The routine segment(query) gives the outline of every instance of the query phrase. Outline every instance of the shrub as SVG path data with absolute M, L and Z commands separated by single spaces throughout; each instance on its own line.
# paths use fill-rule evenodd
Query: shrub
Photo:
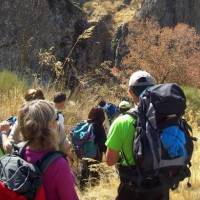
M 0 72 L 0 93 L 2 94 L 10 92 L 11 89 L 12 91 L 16 89 L 19 90 L 23 90 L 27 88 L 26 82 L 22 79 L 20 78 L 14 73 L 7 71 L 4 71 Z
M 8 117 L 10 115 L 16 114 L 20 105 L 21 105 L 24 93 L 27 88 L 27 86 L 26 82 L 15 74 L 11 72 L 7 71 L 4 71 L 0 72 L 0 119 L 4 119 Z
M 187 98 L 187 102 L 188 112 L 189 118 L 190 116 L 191 121 L 196 122 L 199 127 L 200 125 L 200 114 L 199 110 L 200 106 L 200 90 L 196 88 L 188 87 L 183 87 L 185 94 Z
M 161 28 L 157 23 L 151 20 L 147 21 L 138 21 L 136 20 L 129 25 L 129 35 L 127 40 L 127 44 L 131 53 L 124 59 L 124 63 L 126 68 L 134 70 L 138 69 L 142 69 L 147 71 L 154 75 L 154 76 L 159 83 L 168 82 L 176 82 L 180 84 L 184 84 L 189 85 L 196 86 L 200 87 L 200 82 L 199 78 L 200 74 L 200 60 L 198 59 L 200 56 L 200 37 L 194 29 L 184 24 L 178 24 L 175 28 L 167 27 Z

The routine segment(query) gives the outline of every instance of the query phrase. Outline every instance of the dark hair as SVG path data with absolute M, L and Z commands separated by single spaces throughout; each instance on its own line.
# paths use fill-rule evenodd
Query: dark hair
M 44 100 L 45 98 L 43 92 L 40 88 L 36 89 L 29 89 L 26 93 L 24 97 L 24 98 L 26 101 L 30 101 L 37 100 L 37 99 Z
M 129 110 L 131 109 L 129 108 L 119 108 L 120 113 L 124 114 L 125 113 Z
M 131 91 L 137 96 L 139 97 L 143 91 L 152 86 L 153 85 L 146 85 L 142 86 L 130 86 Z
M 94 123 L 100 124 L 104 124 L 103 123 L 105 119 L 105 115 L 103 109 L 98 107 L 93 107 L 90 111 L 88 115 L 88 120 Z
M 60 103 L 66 101 L 66 94 L 62 92 L 59 92 L 55 94 L 53 99 L 54 103 Z

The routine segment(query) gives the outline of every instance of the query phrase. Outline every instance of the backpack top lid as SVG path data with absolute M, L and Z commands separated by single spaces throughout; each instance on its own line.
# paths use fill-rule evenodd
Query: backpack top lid
M 175 114 L 180 116 L 184 114 L 185 113 L 186 105 L 186 99 L 185 95 L 183 91 L 177 84 L 173 83 L 169 83 L 165 84 L 162 84 L 150 87 L 145 93 L 146 96 L 149 97 L 150 101 L 153 105 L 154 106 L 156 111 L 158 114 L 166 116 L 167 115 L 171 115 Z
M 115 118 L 115 116 L 119 111 L 118 107 L 115 105 L 111 103 L 106 103 L 102 108 L 106 113 L 107 114 L 109 119 L 112 119 L 114 116 Z

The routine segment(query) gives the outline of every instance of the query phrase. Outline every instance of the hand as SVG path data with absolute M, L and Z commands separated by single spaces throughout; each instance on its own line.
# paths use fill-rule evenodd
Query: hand
M 4 132 L 8 132 L 10 128 L 10 123 L 6 121 L 4 121 L 0 123 L 0 131 Z

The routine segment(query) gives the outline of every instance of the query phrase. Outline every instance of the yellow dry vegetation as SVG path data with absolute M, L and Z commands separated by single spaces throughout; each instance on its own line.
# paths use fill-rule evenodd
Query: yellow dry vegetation
M 119 183 L 119 181 L 118 176 L 114 167 L 110 169 L 109 167 L 103 169 L 105 173 L 106 169 L 108 170 L 110 174 L 107 174 L 107 179 L 103 178 L 102 177 L 100 185 L 93 187 L 88 186 L 88 188 L 85 193 L 79 193 L 80 199 L 85 200 L 114 200 L 116 196 Z M 199 200 L 200 198 L 200 164 L 199 166 L 200 160 L 199 156 L 200 154 L 200 145 L 196 144 L 194 152 L 192 171 L 192 176 L 190 180 L 192 187 L 190 188 L 187 187 L 187 179 L 183 182 L 182 182 L 177 190 L 173 191 L 170 192 L 170 199 L 173 200 Z M 194 135 L 200 138 L 199 130 L 196 129 Z
M 123 9 L 120 11 L 115 13 L 114 17 L 113 15 L 113 20 L 115 24 L 118 24 L 127 23 L 133 20 L 134 17 L 136 12 L 136 9 L 134 9 L 129 7 L 124 9 Z
M 113 92 L 105 85 L 94 88 L 90 88 L 83 91 L 72 101 L 69 101 L 65 110 L 66 128 L 68 130 L 75 124 L 82 119 L 86 119 L 88 111 L 96 104 L 100 97 L 104 97 L 111 102 L 118 103 L 119 101 L 117 92 L 118 92 L 119 88 L 112 88 Z M 117 193 L 117 189 L 119 182 L 118 175 L 116 171 L 115 167 L 107 167 L 104 163 L 99 166 L 98 171 L 100 171 L 101 176 L 101 180 L 99 185 L 94 187 L 88 186 L 86 192 L 81 192 L 77 189 L 79 196 L 81 200 L 113 200 Z M 171 200 L 200 200 L 200 156 L 200 144 L 199 146 L 200 139 L 195 146 L 193 159 L 192 174 L 191 180 L 192 186 L 191 188 L 187 188 L 187 180 L 182 183 L 179 188 L 171 193 Z M 16 79 L 16 83 L 5 90 L 1 84 L 0 91 L 0 120 L 5 119 L 11 115 L 16 115 L 18 110 L 20 106 L 23 102 L 23 98 L 26 87 L 18 88 L 17 86 L 18 84 Z M 193 112 L 188 112 L 187 116 L 190 120 L 193 126 L 194 130 L 194 135 L 200 138 L 200 133 L 199 129 L 194 122 L 195 118 Z M 42 87 L 43 90 L 47 99 L 51 100 L 56 90 L 52 87 Z M 37 83 L 32 87 L 38 87 Z
M 101 16 L 110 15 L 112 16 L 113 24 L 117 26 L 123 23 L 126 23 L 131 21 L 134 17 L 137 9 L 139 8 L 140 4 L 140 0 L 133 1 L 130 6 L 123 6 L 122 2 L 124 2 L 121 0 L 95 0 L 91 1 L 87 1 L 84 5 L 83 8 L 85 12 L 89 15 L 89 19 L 96 20 L 100 18 Z

